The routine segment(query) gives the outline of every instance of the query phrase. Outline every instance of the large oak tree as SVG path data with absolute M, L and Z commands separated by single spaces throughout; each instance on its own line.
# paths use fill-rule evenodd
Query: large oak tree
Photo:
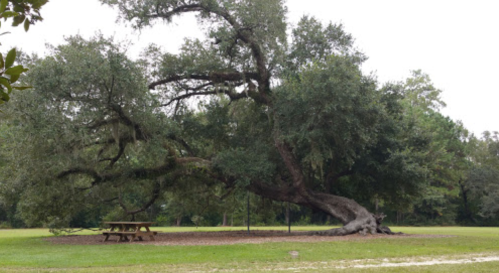
M 206 32 L 206 40 L 187 40 L 178 55 L 164 53 L 156 46 L 149 47 L 144 59 L 136 62 L 128 60 L 122 50 L 110 41 L 102 38 L 86 41 L 78 37 L 69 38 L 68 44 L 54 49 L 53 56 L 34 61 L 29 79 L 35 88 L 12 105 L 11 110 L 22 114 L 16 116 L 18 140 L 11 148 L 27 151 L 12 161 L 23 167 L 13 172 L 10 181 L 25 186 L 21 213 L 27 219 L 60 221 L 65 222 L 84 205 L 109 202 L 119 204 L 127 214 L 132 216 L 145 210 L 167 190 L 190 183 L 199 183 L 210 186 L 223 185 L 224 191 L 218 198 L 238 189 L 248 190 L 266 198 L 298 204 L 323 212 L 341 221 L 345 226 L 317 233 L 325 235 L 344 235 L 356 232 L 391 232 L 380 226 L 381 219 L 351 198 L 356 196 L 366 202 L 381 199 L 393 204 L 399 204 L 417 194 L 424 171 L 418 159 L 427 144 L 412 133 L 409 119 L 405 118 L 402 100 L 404 94 L 395 89 L 378 89 L 375 77 L 363 75 L 360 68 L 366 57 L 355 48 L 353 38 L 339 25 L 323 25 L 313 18 L 304 17 L 288 36 L 284 2 L 277 0 L 188 0 L 184 1 L 164 0 L 102 0 L 102 2 L 118 8 L 123 19 L 130 21 L 138 28 L 148 27 L 158 20 L 168 22 L 185 13 L 196 13 Z M 194 103 L 200 103 L 199 111 L 192 111 Z M 133 198 L 124 193 L 136 191 L 138 195 Z

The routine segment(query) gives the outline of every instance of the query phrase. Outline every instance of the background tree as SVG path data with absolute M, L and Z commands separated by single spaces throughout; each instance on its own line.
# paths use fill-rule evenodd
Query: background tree
M 405 121 L 406 126 L 403 131 L 403 138 L 409 141 L 411 149 L 410 154 L 418 154 L 418 165 L 423 169 L 421 173 L 424 181 L 419 190 L 421 194 L 419 198 L 403 207 L 408 214 L 408 220 L 416 222 L 427 221 L 433 221 L 437 223 L 452 223 L 456 217 L 459 188 L 458 181 L 464 174 L 469 166 L 467 158 L 466 143 L 468 133 L 460 123 L 456 123 L 441 114 L 438 110 L 446 104 L 440 98 L 441 90 L 435 88 L 428 75 L 419 71 L 412 71 L 412 76 L 405 81 L 389 85 L 385 88 L 401 94 L 401 104 L 402 110 L 401 115 Z
M 463 208 L 462 207 L 461 220 L 466 223 L 485 224 L 497 223 L 497 217 L 499 214 L 499 206 L 496 198 L 499 193 L 499 138 L 497 132 L 484 132 L 482 139 L 471 138 L 469 145 L 469 150 L 470 166 L 469 171 L 459 182 Z

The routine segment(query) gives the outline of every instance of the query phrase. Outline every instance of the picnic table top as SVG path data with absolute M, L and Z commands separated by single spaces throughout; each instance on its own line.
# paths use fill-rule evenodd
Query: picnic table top
M 119 221 L 117 222 L 104 222 L 104 224 L 117 225 L 124 225 L 150 225 L 154 223 L 155 222 L 131 222 Z
M 119 236 L 117 242 L 119 242 L 123 239 L 128 240 L 127 236 L 131 236 L 129 241 L 132 242 L 137 236 L 141 242 L 142 240 L 142 236 L 149 236 L 152 242 L 155 240 L 154 237 L 157 233 L 157 232 L 150 231 L 149 226 L 155 222 L 135 222 L 119 221 L 114 222 L 105 222 L 103 223 L 110 225 L 110 230 L 102 233 L 106 237 L 104 241 L 107 241 L 111 235 L 115 236 Z M 146 231 L 141 231 L 142 228 L 146 229 Z

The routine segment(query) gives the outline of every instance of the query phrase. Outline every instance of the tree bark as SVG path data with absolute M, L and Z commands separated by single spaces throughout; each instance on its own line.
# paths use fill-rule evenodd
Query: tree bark
M 333 217 L 334 217 L 342 222 L 344 226 L 340 228 L 333 229 L 322 231 L 311 232 L 311 234 L 316 235 L 341 236 L 356 233 L 358 232 L 364 235 L 368 233 L 373 234 L 377 233 L 378 227 L 375 216 L 362 206 L 353 200 L 343 197 L 330 194 L 320 193 L 309 193 L 311 204 L 315 209 L 318 209 Z

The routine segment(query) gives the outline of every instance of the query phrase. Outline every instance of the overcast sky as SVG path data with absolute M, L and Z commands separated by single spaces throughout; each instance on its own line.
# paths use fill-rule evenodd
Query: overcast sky
M 441 111 L 455 120 L 461 120 L 468 129 L 479 136 L 484 130 L 499 131 L 498 113 L 499 79 L 499 1 L 493 0 L 462 1 L 458 0 L 410 0 L 288 0 L 289 22 L 294 25 L 302 15 L 312 15 L 325 22 L 343 23 L 345 29 L 355 37 L 357 46 L 370 58 L 362 67 L 365 72 L 374 71 L 381 82 L 405 80 L 411 70 L 420 69 L 431 77 L 436 87 L 443 90 L 443 99 L 448 105 Z M 88 38 L 98 31 L 106 35 L 114 35 L 117 40 L 130 40 L 134 45 L 129 48 L 130 57 L 137 57 L 143 47 L 153 42 L 172 52 L 176 51 L 185 37 L 199 37 L 200 33 L 193 16 L 185 16 L 168 26 L 162 25 L 137 33 L 123 24 L 116 24 L 117 11 L 106 6 L 102 6 L 98 0 L 51 0 L 42 10 L 44 21 L 32 27 L 28 33 L 24 33 L 22 27 L 11 29 L 2 24 L 2 31 L 12 31 L 8 38 L 17 44 L 12 44 L 2 39 L 1 51 L 5 51 L 16 45 L 27 52 L 46 54 L 45 43 L 56 45 L 64 42 L 63 37 L 78 34 Z

